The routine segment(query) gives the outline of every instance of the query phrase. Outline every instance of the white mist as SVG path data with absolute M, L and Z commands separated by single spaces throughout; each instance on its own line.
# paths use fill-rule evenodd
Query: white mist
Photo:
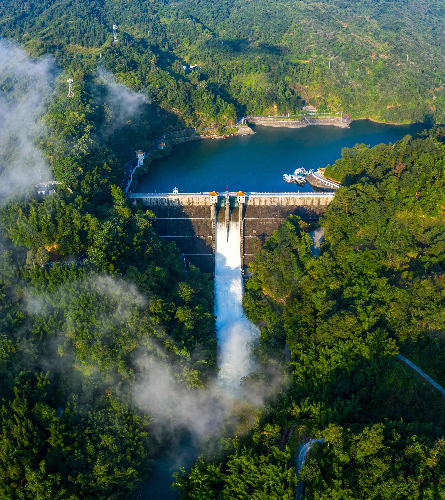
M 224 220 L 217 222 L 216 233 L 215 266 L 215 280 L 214 285 L 218 352 L 219 380 L 222 385 L 228 388 L 235 389 L 239 386 L 241 379 L 253 371 L 252 351 L 254 342 L 259 338 L 259 329 L 246 318 L 242 307 L 243 285 L 241 270 L 240 243 L 240 232 L 239 221 L 231 221 L 228 235 L 226 224 Z

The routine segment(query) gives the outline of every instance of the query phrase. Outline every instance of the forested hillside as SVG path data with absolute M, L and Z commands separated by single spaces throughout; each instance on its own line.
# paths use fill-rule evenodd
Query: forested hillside
M 127 84 L 149 94 L 154 103 L 179 116 L 184 122 L 195 126 L 218 123 L 227 124 L 244 114 L 278 114 L 298 112 L 303 103 L 310 103 L 325 111 L 344 111 L 356 118 L 366 117 L 389 122 L 444 121 L 445 102 L 444 7 L 441 1 L 412 0 L 393 2 L 386 0 L 317 2 L 310 0 L 300 2 L 256 0 L 250 2 L 221 0 L 199 2 L 184 0 L 162 2 L 139 0 L 124 3 L 111 0 L 48 0 L 24 2 L 5 0 L 0 7 L 1 35 L 24 43 L 35 56 L 51 52 L 64 68 L 74 71 L 86 64 L 93 67 L 100 62 Z M 119 42 L 113 45 L 111 27 L 116 22 L 119 27 Z M 190 71 L 188 64 L 200 66 Z
M 79 70 L 76 74 L 76 98 L 67 99 L 63 77 L 48 61 L 31 62 L 20 48 L 0 42 L 0 115 L 1 189 L 0 202 L 0 499 L 59 499 L 127 498 L 147 476 L 154 460 L 180 427 L 173 412 L 154 419 L 155 404 L 147 413 L 143 389 L 162 369 L 183 392 L 202 389 L 214 374 L 216 361 L 212 284 L 208 277 L 192 267 L 187 271 L 175 245 L 159 238 L 151 223 L 152 213 L 130 203 L 120 188 L 124 163 L 133 150 L 133 141 L 150 145 L 148 120 L 153 111 L 148 102 L 118 86 L 104 83 L 98 75 Z M 106 102 L 108 93 L 115 91 L 121 100 L 137 102 L 132 112 L 140 119 L 137 128 L 132 122 L 133 114 L 127 115 Z M 40 195 L 34 183 L 53 175 L 60 183 Z
M 175 245 L 159 237 L 152 225 L 153 214 L 140 204 L 132 205 L 121 188 L 125 164 L 138 148 L 149 150 L 159 135 L 193 126 L 199 131 L 232 125 L 242 115 L 298 113 L 303 104 L 389 122 L 445 122 L 444 2 L 407 1 L 234 1 L 1 0 L 0 13 L 0 498 L 15 500 L 114 500 L 131 498 L 169 444 L 195 425 L 206 452 L 190 470 L 175 477 L 179 494 L 189 499 L 293 499 L 296 485 L 295 452 L 300 443 L 316 436 L 330 445 L 317 447 L 302 473 L 309 498 L 349 497 L 368 499 L 442 498 L 445 494 L 444 401 L 396 360 L 399 351 L 413 358 L 444 384 L 444 186 L 445 131 L 440 125 L 417 137 L 407 137 L 395 144 L 347 149 L 325 174 L 344 183 L 320 223 L 326 233 L 320 259 L 312 256 L 309 231 L 315 228 L 292 216 L 264 245 L 252 262 L 243 305 L 250 319 L 261 327 L 260 343 L 254 354 L 259 372 L 242 381 L 257 402 L 230 399 L 209 390 L 217 370 L 213 284 L 209 276 L 185 265 Z M 36 184 L 51 178 L 58 182 L 39 194 Z M 74 97 L 67 98 L 67 78 L 73 78 Z M 118 43 L 113 43 L 112 24 L 118 23 Z M 151 159 L 168 153 L 169 148 L 155 152 Z
M 321 257 L 311 256 L 309 226 L 294 216 L 287 220 L 267 241 L 250 266 L 252 277 L 248 280 L 244 303 L 249 318 L 262 325 L 259 354 L 265 364 L 281 359 L 292 378 L 290 384 L 274 404 L 265 409 L 256 427 L 217 455 L 209 453 L 196 462 L 190 474 L 178 475 L 176 484 L 183 498 L 259 498 L 293 499 L 295 492 L 295 455 L 298 445 L 314 437 L 325 440 L 314 448 L 301 474 L 306 487 L 305 498 L 326 500 L 334 498 L 382 499 L 441 498 L 445 493 L 444 398 L 396 360 L 398 351 L 419 360 L 423 369 L 430 372 L 433 365 L 439 381 L 444 384 L 443 362 L 445 317 L 444 313 L 445 223 L 443 186 L 445 182 L 445 129 L 438 128 L 415 138 L 408 136 L 397 143 L 370 148 L 362 144 L 343 151 L 342 158 L 325 172 L 348 185 L 338 191 L 321 222 L 325 232 Z M 292 361 L 285 363 L 285 343 L 290 351 Z

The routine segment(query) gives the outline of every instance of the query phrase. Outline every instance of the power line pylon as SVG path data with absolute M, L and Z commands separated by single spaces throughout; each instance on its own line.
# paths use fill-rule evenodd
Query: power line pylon
M 74 97 L 74 93 L 72 87 L 73 81 L 74 80 L 70 78 L 67 80 L 68 86 L 68 97 Z

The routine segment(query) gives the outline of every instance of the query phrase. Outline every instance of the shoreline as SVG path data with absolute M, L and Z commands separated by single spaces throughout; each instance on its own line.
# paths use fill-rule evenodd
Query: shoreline
M 133 172 L 134 176 L 132 182 L 134 190 L 137 186 L 139 177 L 148 172 L 148 168 L 154 159 L 161 159 L 169 156 L 172 150 L 175 145 L 199 140 L 203 139 L 207 140 L 211 139 L 216 140 L 226 139 L 232 137 L 251 135 L 257 133 L 249 126 L 241 126 L 237 126 L 238 131 L 236 133 L 232 132 L 221 136 L 215 134 L 211 135 L 196 135 L 185 138 L 185 137 L 171 143 L 171 147 L 167 151 L 167 153 L 159 158 L 150 159 L 150 163 L 144 169 L 138 169 Z M 332 123 L 316 123 L 312 122 L 306 123 L 304 125 L 299 122 L 298 126 L 273 125 L 269 123 L 259 124 L 257 125 L 261 127 L 284 128 L 303 128 L 311 126 L 333 126 L 341 128 L 350 128 L 351 123 L 361 121 L 369 121 L 380 125 L 399 126 L 407 126 L 420 124 L 429 127 L 422 122 L 404 123 L 395 123 L 383 122 L 369 118 L 365 118 L 353 119 L 348 117 L 348 124 L 340 125 Z M 268 117 L 257 117 L 260 118 L 270 118 Z M 273 117 L 270 117 L 271 121 L 273 121 Z M 128 190 L 131 188 L 130 184 Z
M 224 140 L 231 137 L 254 135 L 255 131 L 247 125 L 243 125 L 241 126 L 236 126 L 237 130 L 236 132 L 233 131 L 229 133 L 221 135 L 211 134 L 213 135 L 192 135 L 188 137 L 182 137 L 177 140 L 173 139 L 169 149 L 168 148 L 167 153 L 159 158 L 145 158 L 150 160 L 148 164 L 144 165 L 142 169 L 137 167 L 132 171 L 131 175 L 132 179 L 125 192 L 129 193 L 131 187 L 136 188 L 138 184 L 138 180 L 140 176 L 148 172 L 148 168 L 151 164 L 153 160 L 165 158 L 170 155 L 171 151 L 175 145 L 205 139 L 220 140 Z M 158 146 L 151 154 L 162 150 L 165 146 L 161 148 Z M 159 142 L 160 137 L 153 142 Z
M 380 121 L 376 119 L 370 118 L 356 118 L 358 119 L 353 119 L 354 123 L 356 121 L 371 121 L 371 122 L 383 125 L 399 126 L 403 126 L 405 125 L 409 126 L 414 125 L 423 125 L 426 127 L 428 126 L 423 122 L 407 122 L 401 123 Z

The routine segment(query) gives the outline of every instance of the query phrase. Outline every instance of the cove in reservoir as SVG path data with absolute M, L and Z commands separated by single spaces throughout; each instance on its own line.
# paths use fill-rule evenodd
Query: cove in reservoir
M 353 121 L 350 128 L 339 128 L 332 126 L 310 126 L 305 128 L 295 129 L 258 126 L 254 127 L 255 135 L 242 136 L 216 140 L 207 139 L 177 145 L 168 157 L 153 162 L 148 173 L 141 176 L 135 191 L 140 192 L 172 192 L 174 187 L 178 187 L 180 192 L 225 191 L 227 186 L 232 191 L 239 190 L 265 192 L 296 191 L 313 191 L 309 185 L 302 187 L 292 184 L 287 184 L 282 180 L 283 173 L 292 173 L 296 168 L 317 169 L 333 163 L 340 157 L 342 148 L 351 147 L 358 143 L 362 143 L 372 146 L 381 143 L 394 143 L 408 134 L 413 135 L 425 129 L 425 124 L 401 125 L 389 125 L 372 122 L 368 120 Z

